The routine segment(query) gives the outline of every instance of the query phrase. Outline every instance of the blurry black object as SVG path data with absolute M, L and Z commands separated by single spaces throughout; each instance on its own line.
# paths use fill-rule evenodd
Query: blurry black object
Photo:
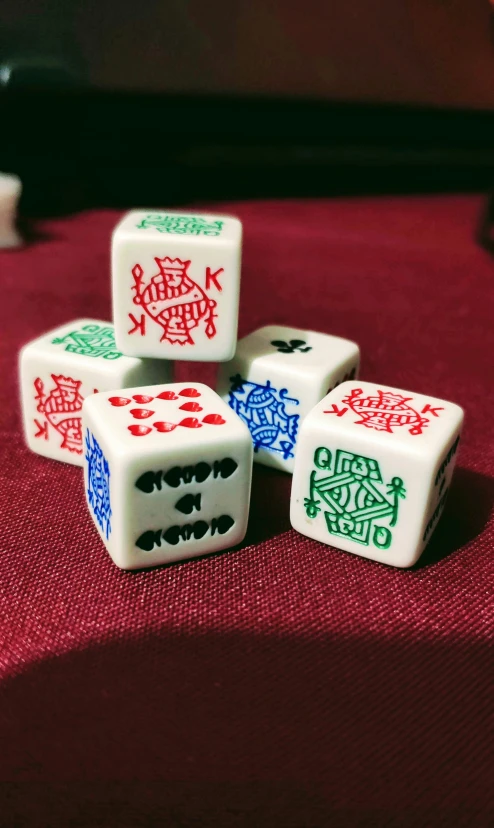
M 4 25 L 3 20 L 0 29 L 0 88 L 18 91 L 25 89 L 38 90 L 41 94 L 46 90 L 58 90 L 83 85 L 86 81 L 85 70 L 78 46 L 70 32 L 54 22 L 52 15 L 45 8 L 44 13 L 34 13 L 19 27 Z
M 20 174 L 24 187 L 21 207 L 24 215 L 50 215 L 94 207 L 165 206 L 204 200 L 430 192 L 486 191 L 494 177 L 494 112 L 443 110 L 401 106 L 329 103 L 307 100 L 225 97 L 148 95 L 87 90 L 75 83 L 72 88 L 6 85 L 0 92 L 0 109 L 3 127 L 0 140 L 0 169 Z

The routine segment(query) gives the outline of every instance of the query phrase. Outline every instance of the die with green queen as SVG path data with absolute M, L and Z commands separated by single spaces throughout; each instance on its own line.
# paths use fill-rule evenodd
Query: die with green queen
M 458 451 L 463 420 L 463 410 L 454 403 L 359 380 L 342 383 L 316 405 L 302 424 L 292 483 L 290 517 L 293 528 L 302 534 L 321 542 L 360 556 L 398 567 L 409 567 L 415 564 L 430 540 L 446 503 Z

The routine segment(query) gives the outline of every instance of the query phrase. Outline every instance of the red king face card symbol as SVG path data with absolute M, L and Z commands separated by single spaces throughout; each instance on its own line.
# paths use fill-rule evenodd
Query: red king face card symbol
M 37 430 L 35 436 L 48 439 L 48 425 L 63 439 L 59 447 L 78 454 L 82 454 L 82 428 L 80 415 L 82 408 L 83 398 L 80 392 L 82 381 L 60 375 L 50 374 L 53 385 L 46 394 L 43 381 L 39 377 L 34 380 L 34 384 L 36 392 L 37 411 L 46 417 L 46 421 L 42 424 L 34 420 Z
M 339 417 L 343 417 L 349 411 L 361 418 L 354 421 L 358 425 L 378 431 L 393 433 L 396 428 L 405 427 L 411 435 L 420 435 L 429 424 L 430 419 L 422 415 L 429 414 L 437 418 L 443 407 L 433 407 L 428 403 L 419 411 L 413 407 L 413 397 L 406 397 L 396 392 L 378 389 L 376 395 L 364 396 L 362 388 L 354 388 L 342 399 L 342 403 L 348 407 L 340 408 L 332 402 L 332 409 L 323 412 L 327 414 L 335 414 Z
M 166 257 L 162 258 L 154 257 L 159 272 L 149 277 L 146 282 L 143 267 L 138 263 L 132 268 L 133 286 L 133 303 L 141 307 L 147 316 L 161 327 L 162 333 L 160 341 L 182 346 L 195 344 L 191 333 L 194 329 L 203 330 L 208 339 L 213 339 L 217 332 L 215 325 L 217 302 L 206 293 L 213 287 L 221 291 L 221 285 L 218 278 L 223 268 L 213 273 L 208 267 L 206 277 L 206 291 L 190 277 L 188 271 L 192 261 Z M 128 334 L 139 331 L 141 336 L 145 335 L 145 317 L 143 313 L 139 322 L 131 312 L 129 318 L 133 325 Z

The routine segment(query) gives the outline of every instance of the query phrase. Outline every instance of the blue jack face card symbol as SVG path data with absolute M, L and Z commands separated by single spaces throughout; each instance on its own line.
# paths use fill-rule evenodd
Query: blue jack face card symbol
M 247 425 L 251 433 L 255 453 L 261 449 L 280 454 L 286 459 L 294 456 L 294 448 L 298 431 L 300 414 L 292 413 L 292 409 L 300 404 L 299 400 L 288 396 L 288 390 L 284 388 L 278 390 L 272 386 L 269 380 L 264 385 L 244 380 L 239 374 L 230 378 L 231 386 L 228 402 L 230 406 Z

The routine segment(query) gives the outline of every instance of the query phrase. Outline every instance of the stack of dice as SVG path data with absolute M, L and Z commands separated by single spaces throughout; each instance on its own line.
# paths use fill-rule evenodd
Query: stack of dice
M 255 331 L 237 343 L 242 234 L 241 222 L 235 217 L 132 211 L 114 229 L 112 244 L 113 323 L 81 318 L 24 346 L 20 359 L 22 402 L 26 440 L 33 452 L 83 467 L 87 503 L 98 532 L 114 562 L 123 569 L 140 569 L 232 548 L 243 540 L 247 526 L 253 461 L 293 474 L 290 515 L 294 530 L 329 545 L 397 567 L 413 566 L 428 542 L 442 512 L 452 476 L 464 413 L 456 404 L 358 380 L 360 353 L 356 343 L 331 335 L 272 325 Z M 197 382 L 171 382 L 174 360 L 220 362 L 217 391 Z

